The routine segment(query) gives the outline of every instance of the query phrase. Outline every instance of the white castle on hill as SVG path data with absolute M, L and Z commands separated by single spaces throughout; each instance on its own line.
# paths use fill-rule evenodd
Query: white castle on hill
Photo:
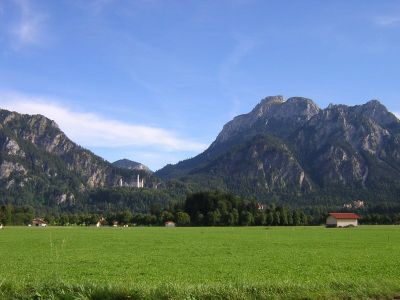
M 139 188 L 143 188 L 144 186 L 144 178 L 140 179 L 140 175 L 138 173 L 137 178 L 137 182 L 132 184 L 128 184 L 123 181 L 123 178 L 120 178 L 118 182 L 118 186 L 120 187 L 127 186 L 131 186 Z
M 137 178 L 137 183 L 136 187 L 139 188 L 143 188 L 144 186 L 144 181 L 143 177 L 140 181 L 140 177 L 138 173 Z

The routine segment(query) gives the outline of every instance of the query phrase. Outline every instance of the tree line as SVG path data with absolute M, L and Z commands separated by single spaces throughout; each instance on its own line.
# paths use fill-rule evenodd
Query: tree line
M 147 211 L 136 211 L 130 208 L 122 208 L 109 205 L 102 210 L 77 212 L 77 211 L 50 210 L 39 215 L 31 205 L 17 206 L 10 204 L 0 206 L 0 223 L 4 225 L 26 225 L 31 223 L 33 218 L 38 217 L 44 218 L 50 225 L 93 225 L 100 221 L 105 225 L 112 225 L 116 222 L 120 225 L 162 226 L 166 221 L 172 221 L 181 226 L 284 226 L 317 225 L 324 224 L 328 212 L 332 210 L 325 206 L 298 207 L 292 208 L 287 205 L 262 204 L 253 199 L 246 199 L 231 193 L 216 191 L 208 191 L 188 194 L 183 202 L 174 202 L 168 208 L 158 202 L 148 205 Z M 383 203 L 381 205 L 356 211 L 362 216 L 361 223 L 368 224 L 400 224 L 400 206 L 395 206 Z
M 297 210 L 292 210 L 287 206 L 277 206 L 273 204 L 268 206 L 259 203 L 254 200 L 247 200 L 233 194 L 224 192 L 212 191 L 210 192 L 201 192 L 188 195 L 182 208 L 177 207 L 188 214 L 191 220 L 191 225 L 204 226 L 241 226 L 264 225 L 274 226 L 297 225 L 306 225 L 310 224 L 310 216 L 306 215 L 303 211 Z

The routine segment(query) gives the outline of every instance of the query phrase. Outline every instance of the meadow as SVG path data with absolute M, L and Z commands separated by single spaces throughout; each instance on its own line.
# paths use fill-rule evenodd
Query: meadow
M 33 228 L 23 227 L 6 227 L 0 231 L 0 299 L 337 299 L 394 298 L 400 296 L 400 226 L 362 226 L 358 228 L 340 229 L 327 229 L 323 227 L 224 227 L 172 228 L 148 227 L 122 228 L 64 227 Z

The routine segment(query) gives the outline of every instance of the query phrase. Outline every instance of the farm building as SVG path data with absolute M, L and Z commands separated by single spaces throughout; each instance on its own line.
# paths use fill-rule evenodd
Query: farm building
M 39 218 L 36 218 L 32 220 L 32 226 L 45 227 L 47 226 L 47 224 L 44 220 Z
M 327 217 L 326 224 L 327 227 L 343 227 L 354 226 L 358 226 L 358 219 L 360 218 L 357 214 L 353 213 L 329 213 L 329 216 Z
M 166 221 L 168 222 L 165 222 L 165 227 L 175 227 L 176 226 L 174 222 L 170 221 Z

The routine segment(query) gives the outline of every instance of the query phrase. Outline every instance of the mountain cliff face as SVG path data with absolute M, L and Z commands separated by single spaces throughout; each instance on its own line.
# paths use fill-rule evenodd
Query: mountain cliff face
M 122 181 L 127 185 L 135 183 L 138 171 L 121 170 L 89 151 L 75 144 L 60 130 L 55 122 L 40 115 L 24 115 L 0 109 L 0 191 L 3 198 L 11 199 L 15 201 L 51 203 L 74 202 L 77 194 L 92 188 L 117 186 Z
M 297 97 L 291 98 L 286 101 L 285 102 L 282 96 L 274 96 L 263 99 L 250 113 L 238 116 L 226 124 L 214 143 L 213 143 L 212 147 L 230 140 L 234 138 L 240 138 L 241 135 L 257 131 L 258 133 L 269 129 L 274 132 L 284 134 L 288 132 L 293 128 L 296 128 L 304 124 L 320 111 L 316 104 L 311 100 L 304 98 Z M 286 125 L 283 127 L 278 127 L 283 124 Z
M 308 194 L 327 190 L 354 189 L 362 194 L 369 191 L 382 191 L 393 195 L 400 191 L 400 121 L 376 100 L 358 106 L 332 105 L 325 109 L 320 109 L 312 100 L 299 97 L 290 98 L 285 101 L 282 96 L 266 97 L 248 114 L 241 115 L 228 122 L 211 146 L 203 153 L 192 159 L 181 162 L 176 165 L 169 165 L 155 173 L 162 178 L 179 178 L 189 182 L 198 182 L 204 187 L 218 187 L 244 194 L 263 195 L 274 193 Z

